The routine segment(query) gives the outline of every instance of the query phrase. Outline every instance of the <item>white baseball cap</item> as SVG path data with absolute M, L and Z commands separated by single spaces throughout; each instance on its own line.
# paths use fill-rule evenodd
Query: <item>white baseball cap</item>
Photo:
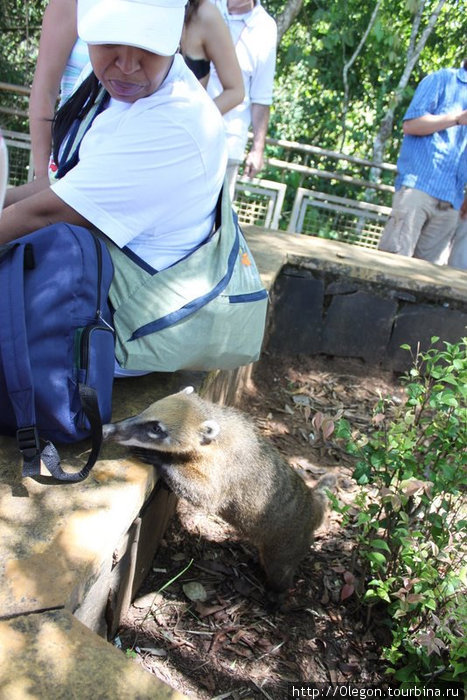
M 78 36 L 88 44 L 118 44 L 134 46 L 165 56 L 170 56 L 176 53 L 180 40 L 183 27 L 186 0 L 78 0 Z

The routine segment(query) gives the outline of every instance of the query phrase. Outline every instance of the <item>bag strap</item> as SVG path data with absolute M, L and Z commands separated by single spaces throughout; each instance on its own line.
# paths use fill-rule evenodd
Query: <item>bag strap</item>
M 194 313 L 207 304 L 222 293 L 227 286 L 231 279 L 239 251 L 240 243 L 238 228 L 235 225 L 235 233 L 227 259 L 225 272 L 222 276 L 209 291 L 191 300 L 180 308 L 138 328 L 132 335 L 130 339 L 131 341 L 162 330 L 175 324 Z M 160 275 L 165 271 L 157 273 Z M 233 212 L 234 217 L 237 215 Z
M 26 244 L 15 244 L 9 247 L 10 256 L 0 254 L 0 265 L 4 268 L 0 277 L 0 297 L 4 300 L 0 307 L 0 352 L 7 389 L 17 422 L 17 431 L 16 435 L 18 447 L 23 456 L 23 476 L 40 476 L 41 460 L 55 479 L 65 482 L 79 482 L 85 478 L 97 460 L 102 442 L 102 423 L 99 410 L 96 391 L 87 385 L 79 384 L 79 395 L 83 411 L 90 424 L 91 430 L 92 449 L 86 464 L 80 472 L 74 473 L 65 472 L 61 467 L 59 455 L 53 443 L 45 440 L 42 449 L 36 424 L 34 390 L 28 345 L 25 314 L 24 293 L 24 264 Z
M 61 155 L 57 170 L 53 179 L 60 179 L 79 162 L 79 151 L 82 140 L 92 125 L 94 120 L 105 108 L 107 104 L 108 92 L 101 86 L 94 103 L 85 116 L 81 119 L 76 119 L 71 128 L 66 138 L 66 142 Z
M 115 273 L 110 290 L 110 299 L 115 311 L 114 322 L 118 318 L 119 310 L 122 304 L 136 303 L 136 295 L 131 295 L 130 301 L 128 291 L 135 276 L 137 285 L 144 284 L 150 274 L 153 278 L 153 284 L 162 291 L 158 299 L 154 299 L 148 316 L 152 319 L 138 327 L 126 341 L 133 341 L 162 330 L 173 325 L 190 316 L 222 293 L 229 283 L 233 273 L 240 249 L 240 232 L 237 216 L 231 204 L 228 188 L 224 183 L 216 207 L 216 229 L 193 251 L 167 268 L 151 274 L 137 260 L 132 253 L 130 260 L 127 255 L 113 244 L 106 242 L 114 264 Z M 164 294 L 162 290 L 167 290 L 169 294 Z

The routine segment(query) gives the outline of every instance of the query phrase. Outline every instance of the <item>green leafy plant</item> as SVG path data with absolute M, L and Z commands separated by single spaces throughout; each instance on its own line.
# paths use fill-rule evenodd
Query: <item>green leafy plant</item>
M 363 603 L 370 609 L 381 602 L 386 606 L 392 634 L 392 643 L 382 652 L 390 673 L 399 681 L 426 681 L 437 677 L 447 680 L 459 680 L 467 676 L 467 642 L 465 636 L 467 577 L 467 508 L 465 495 L 467 486 L 467 338 L 456 344 L 439 343 L 439 338 L 432 337 L 432 348 L 425 352 L 418 351 L 413 358 L 413 367 L 403 379 L 406 400 L 398 405 L 390 398 L 381 399 L 374 411 L 372 432 L 366 436 L 354 431 L 345 419 L 338 423 L 336 435 L 344 439 L 347 451 L 356 457 L 354 476 L 361 489 L 355 502 L 356 514 L 354 522 L 357 532 L 356 560 L 359 564 Z M 343 518 L 348 524 L 353 516 L 348 508 Z

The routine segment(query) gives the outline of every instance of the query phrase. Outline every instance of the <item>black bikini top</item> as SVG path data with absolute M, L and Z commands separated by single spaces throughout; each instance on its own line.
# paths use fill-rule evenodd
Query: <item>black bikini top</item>
M 206 59 L 193 59 L 188 56 L 184 56 L 185 62 L 194 74 L 198 80 L 202 79 L 209 74 L 210 70 L 210 61 Z

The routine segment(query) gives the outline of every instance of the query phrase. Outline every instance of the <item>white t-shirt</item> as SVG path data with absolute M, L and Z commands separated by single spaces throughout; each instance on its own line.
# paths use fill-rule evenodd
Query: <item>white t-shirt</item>
M 107 108 L 96 118 L 81 143 L 79 163 L 51 187 L 55 194 L 98 228 L 120 247 L 126 246 L 154 268 L 163 269 L 186 255 L 209 235 L 214 222 L 215 207 L 225 174 L 227 155 L 222 116 L 180 55 L 176 55 L 169 74 L 159 89 L 152 95 L 130 104 L 111 99 Z
M 248 137 L 248 132 L 251 122 L 251 103 L 271 105 L 273 100 L 273 86 L 276 62 L 277 25 L 275 21 L 258 2 L 250 13 L 243 15 L 227 14 L 225 0 L 215 0 L 229 27 L 244 80 L 245 96 L 242 102 L 224 115 L 224 120 L 228 142 L 229 159 L 242 161 Z M 222 85 L 212 64 L 208 89 L 208 93 L 214 98 L 222 92 Z

